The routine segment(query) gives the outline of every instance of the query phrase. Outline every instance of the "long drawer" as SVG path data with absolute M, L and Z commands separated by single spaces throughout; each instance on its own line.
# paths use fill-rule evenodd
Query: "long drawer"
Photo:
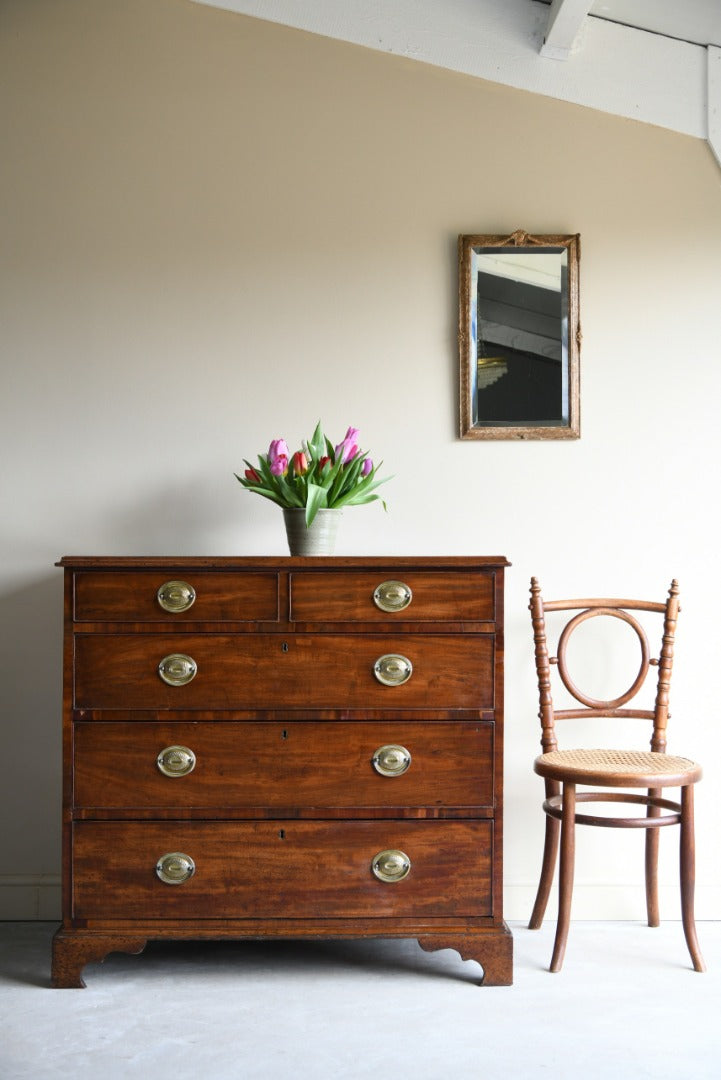
M 431 822 L 400 821 L 294 822 L 82 822 L 74 824 L 73 903 L 75 918 L 154 919 L 232 917 L 265 918 L 491 916 L 492 822 L 480 820 Z M 411 864 L 406 878 L 389 882 L 377 879 L 372 868 L 381 852 L 404 852 Z M 167 854 L 191 857 L 195 868 L 193 875 L 181 883 L 167 884 L 159 878 L 155 868 Z
M 296 708 L 416 709 L 429 708 L 477 709 L 493 707 L 494 638 L 490 635 L 406 635 L 394 640 L 394 635 L 205 635 L 189 634 L 75 634 L 75 708 L 102 709 L 251 709 Z M 373 674 L 381 657 L 397 654 L 411 662 L 412 675 L 399 685 L 385 685 Z M 189 683 L 168 686 L 159 675 L 159 666 L 167 657 L 179 655 L 189 657 L 196 672 Z
M 325 723 L 92 723 L 76 723 L 74 739 L 74 805 L 78 808 L 113 809 L 255 807 L 279 808 L 292 806 L 330 808 L 397 807 L 469 807 L 490 809 L 493 805 L 493 726 L 492 722 Z

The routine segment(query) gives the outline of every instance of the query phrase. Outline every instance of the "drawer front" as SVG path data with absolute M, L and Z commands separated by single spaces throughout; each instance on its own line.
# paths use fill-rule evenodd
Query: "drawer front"
M 236 573 L 179 571 L 167 569 L 138 572 L 76 572 L 74 576 L 74 621 L 146 622 L 175 623 L 186 621 L 278 621 L 278 583 L 276 574 L 249 572 Z M 159 590 L 163 601 L 171 610 L 164 609 L 158 597 Z M 191 606 L 185 606 L 193 595 Z
M 489 722 L 353 723 L 194 723 L 159 724 L 137 723 L 79 723 L 75 725 L 75 805 L 79 808 L 114 809 L 156 809 L 293 807 L 340 808 L 387 807 L 493 807 L 493 724 Z M 163 750 L 178 746 L 191 752 L 192 757 L 181 752 L 181 770 L 192 764 L 191 771 L 168 776 Z M 408 751 L 410 762 L 406 767 L 404 755 L 377 752 L 396 745 Z
M 487 821 L 239 822 L 81 822 L 74 826 L 73 886 L 74 918 L 87 918 L 259 918 L 491 916 L 492 824 Z M 407 877 L 390 883 L 377 879 L 372 868 L 378 854 L 387 850 L 404 852 L 411 862 Z M 180 884 L 167 884 L 158 878 L 155 865 L 169 852 L 191 857 L 195 868 L 193 875 Z
M 368 622 L 391 623 L 395 621 L 428 622 L 488 621 L 494 619 L 494 579 L 491 573 L 477 574 L 446 572 L 394 572 L 294 573 L 291 578 L 291 620 L 302 622 Z
M 383 636 L 258 634 L 254 635 L 77 635 L 75 639 L 75 707 L 93 709 L 270 709 L 274 708 L 381 709 L 479 709 L 493 706 L 493 636 L 484 635 L 433 635 Z M 378 659 L 387 654 L 399 654 L 411 661 L 413 674 L 400 685 L 383 685 L 373 673 Z M 191 657 L 197 672 L 186 685 L 167 685 L 157 672 L 162 659 L 179 653 Z

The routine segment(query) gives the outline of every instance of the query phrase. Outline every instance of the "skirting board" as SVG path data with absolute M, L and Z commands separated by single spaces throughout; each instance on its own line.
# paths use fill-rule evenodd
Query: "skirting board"
M 0 921 L 59 921 L 61 917 L 61 879 L 59 874 L 48 874 L 44 875 L 0 875 Z
M 644 921 L 646 917 L 644 884 L 642 878 L 639 882 L 624 885 L 580 884 L 573 889 L 572 919 L 592 921 Z M 504 888 L 504 916 L 506 920 L 526 922 L 530 916 L 534 904 L 537 884 L 525 886 L 512 885 Z M 704 887 L 697 886 L 695 896 L 695 916 L 698 921 L 716 921 L 721 919 L 721 887 L 708 886 Z M 661 920 L 677 920 L 681 919 L 679 888 L 675 886 L 659 886 L 659 904 Z M 557 879 L 547 908 L 547 918 L 555 920 L 557 912 Z
M 0 875 L 0 921 L 59 921 L 61 917 L 61 891 L 59 875 Z M 579 884 L 574 891 L 572 918 L 585 920 L 635 920 L 645 918 L 645 902 L 642 883 L 619 886 Z M 504 915 L 507 920 L 524 922 L 528 918 L 534 904 L 535 885 L 508 885 L 504 891 Z M 697 920 L 721 920 L 721 887 L 697 887 L 695 907 Z M 663 886 L 660 890 L 661 919 L 680 919 L 679 893 L 677 887 Z M 555 888 L 548 908 L 548 917 L 554 919 L 556 912 Z

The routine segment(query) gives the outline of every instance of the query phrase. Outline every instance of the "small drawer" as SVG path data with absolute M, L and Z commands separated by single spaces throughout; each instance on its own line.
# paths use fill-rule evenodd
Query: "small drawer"
M 490 635 L 322 635 L 120 634 L 75 634 L 74 707 L 92 709 L 346 709 L 477 709 L 493 707 L 494 638 Z M 167 680 L 176 678 L 180 685 L 169 685 Z M 389 686 L 385 680 L 403 680 Z
M 278 621 L 278 583 L 276 574 L 251 572 L 217 573 L 167 569 L 162 571 L 118 572 L 77 571 L 74 576 L 74 622 L 155 622 L 180 623 L 184 621 L 215 622 Z
M 482 917 L 491 915 L 492 822 L 474 819 L 461 821 L 391 821 L 159 822 L 79 822 L 74 827 L 73 884 L 73 917 L 102 919 L 305 918 Z M 390 881 L 378 877 L 387 870 Z
M 405 807 L 467 807 L 490 812 L 493 805 L 493 722 L 322 723 L 87 723 L 75 724 L 75 807 L 86 809 L 288 808 L 293 806 L 322 808 Z
M 358 572 L 316 573 L 310 571 L 293 574 L 291 578 L 291 620 L 301 622 L 450 622 L 490 621 L 494 619 L 494 575 L 490 572 L 472 574 L 447 571 L 425 572 Z

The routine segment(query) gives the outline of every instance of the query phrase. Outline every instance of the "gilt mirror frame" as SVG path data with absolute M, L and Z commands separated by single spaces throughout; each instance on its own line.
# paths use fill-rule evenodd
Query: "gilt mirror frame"
M 533 235 L 518 229 L 510 235 L 461 235 L 458 242 L 459 274 L 460 435 L 462 439 L 521 440 L 576 439 L 580 437 L 580 351 L 581 338 L 579 300 L 580 235 Z M 543 273 L 533 272 L 542 265 L 533 255 L 546 255 Z M 548 284 L 538 285 L 547 267 L 551 272 L 547 277 Z M 527 261 L 529 269 L 514 267 Z

